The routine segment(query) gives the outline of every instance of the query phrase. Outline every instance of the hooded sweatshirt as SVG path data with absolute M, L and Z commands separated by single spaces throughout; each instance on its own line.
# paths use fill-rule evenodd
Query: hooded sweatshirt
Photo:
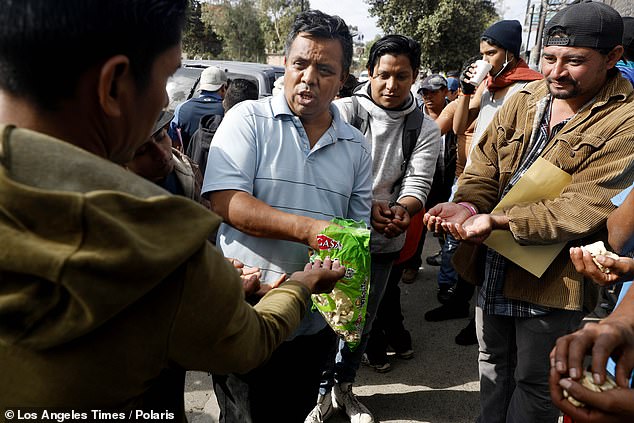
M 406 115 L 417 107 L 411 92 L 404 106 L 398 110 L 388 110 L 378 105 L 372 100 L 370 92 L 370 83 L 368 82 L 355 94 L 358 98 L 359 105 L 367 111 L 369 116 L 365 136 L 371 145 L 373 165 L 373 177 L 372 190 L 373 200 L 397 201 L 407 196 L 415 197 L 424 205 L 430 190 L 441 143 L 440 129 L 430 117 L 424 116 L 419 136 L 412 154 L 405 168 L 401 169 L 404 157 L 402 146 L 402 138 Z M 371 236 L 371 253 L 392 253 L 400 251 L 405 241 L 405 234 L 392 238 L 388 238 L 372 229 Z M 347 122 L 352 123 L 354 119 L 354 106 L 350 98 L 343 98 L 334 102 Z M 401 185 L 394 186 L 402 176 Z
M 185 421 L 183 398 L 185 369 L 220 372 L 245 372 L 260 364 L 296 328 L 307 305 L 309 290 L 292 280 L 265 296 L 255 309 L 246 304 L 237 272 L 206 239 L 219 223 L 219 218 L 189 199 L 169 195 L 166 191 L 114 164 L 64 142 L 35 132 L 0 126 L 0 240 L 0 405 L 18 407 L 53 407 L 121 410 L 127 415 L 135 410 L 164 412 L 163 421 Z

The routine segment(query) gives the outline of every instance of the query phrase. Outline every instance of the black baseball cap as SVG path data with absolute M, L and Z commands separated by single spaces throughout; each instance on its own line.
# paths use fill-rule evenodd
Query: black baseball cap
M 634 17 L 623 17 L 624 30 L 623 37 L 623 46 L 625 50 L 625 56 L 629 58 L 630 60 L 634 60 Z
M 623 42 L 623 21 L 619 13 L 611 7 L 603 3 L 587 1 L 570 5 L 555 14 L 546 25 L 543 46 L 558 46 L 581 47 L 610 50 Z M 551 36 L 559 30 L 563 32 L 566 36 L 559 35 Z

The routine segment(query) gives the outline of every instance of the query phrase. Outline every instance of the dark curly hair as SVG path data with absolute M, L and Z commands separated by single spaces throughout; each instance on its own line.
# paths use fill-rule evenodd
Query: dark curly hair
M 308 10 L 297 15 L 291 29 L 286 41 L 285 50 L 287 55 L 291 45 L 297 36 L 301 33 L 307 33 L 313 37 L 317 38 L 338 40 L 341 44 L 343 52 L 342 64 L 344 74 L 348 74 L 352 61 L 352 55 L 353 49 L 352 36 L 347 25 L 343 19 L 338 16 L 332 16 L 324 13 L 318 10 Z

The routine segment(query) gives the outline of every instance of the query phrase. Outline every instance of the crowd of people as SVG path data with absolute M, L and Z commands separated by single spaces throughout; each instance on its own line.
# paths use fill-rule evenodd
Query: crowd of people
M 465 69 L 421 75 L 421 43 L 405 35 L 387 34 L 372 44 L 366 64 L 369 80 L 360 84 L 350 75 L 353 36 L 344 20 L 312 9 L 297 15 L 285 45 L 285 75 L 276 83 L 277 95 L 258 99 L 257 86 L 245 79 L 228 80 L 223 69 L 211 66 L 200 74 L 200 94 L 168 112 L 165 85 L 181 63 L 181 38 L 188 0 L 88 1 L 0 0 L 0 232 L 4 247 L 0 256 L 0 407 L 163 411 L 162 421 L 186 421 L 183 393 L 186 370 L 210 371 L 223 422 L 325 422 L 339 409 L 354 423 L 373 423 L 374 416 L 352 391 L 362 362 L 379 372 L 389 371 L 388 348 L 401 360 L 416 354 L 401 308 L 399 282 L 415 282 L 427 232 L 440 240 L 440 255 L 427 259 L 438 265 L 438 306 L 424 315 L 431 322 L 469 316 L 475 292 L 475 317 L 456 337 L 456 344 L 479 344 L 480 422 L 557 422 L 562 412 L 578 423 L 634 420 L 634 392 L 629 385 L 634 363 L 634 275 L 634 107 L 634 20 L 599 2 L 577 2 L 557 12 L 545 25 L 540 72 L 529 68 L 520 55 L 522 29 L 518 21 L 500 20 L 482 32 L 479 57 L 465 60 Z M 338 259 L 308 260 L 309 250 L 319 250 L 319 235 L 337 217 L 364 223 L 370 231 L 370 287 L 363 331 L 355 349 L 338 337 L 311 303 L 311 295 L 329 292 L 348 270 Z M 487 244 L 500 231 L 521 247 L 563 245 L 539 276 Z M 496 208 L 499 202 L 534 173 L 551 166 L 569 176 L 556 193 L 546 195 L 534 186 L 531 199 Z M 619 305 L 599 324 L 581 322 L 595 308 L 600 288 L 621 286 Z M 614 376 L 617 389 L 596 393 L 583 386 L 585 356 L 591 355 L 589 373 L 597 386 Z M 616 255 L 593 255 L 579 246 L 603 240 Z M 490 66 L 484 81 L 475 81 L 480 59 Z M 43 79 L 40 63 L 56 63 Z M 270 403 L 278 394 L 284 397 L 283 409 Z M 570 397 L 586 404 L 577 408 Z

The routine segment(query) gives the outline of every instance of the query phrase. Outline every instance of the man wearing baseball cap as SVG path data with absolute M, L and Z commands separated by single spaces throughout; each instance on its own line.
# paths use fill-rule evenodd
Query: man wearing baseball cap
M 190 99 L 178 105 L 175 109 L 174 116 L 169 133 L 171 138 L 175 140 L 181 139 L 183 147 L 183 151 L 186 151 L 190 139 L 194 132 L 199 128 L 200 120 L 204 115 L 215 115 L 224 116 L 224 111 L 222 103 L 226 91 L 227 81 L 227 77 L 225 71 L 216 66 L 210 66 L 203 70 L 200 77 L 200 93 L 199 97 Z
M 545 79 L 531 83 L 520 90 L 501 107 L 471 153 L 471 162 L 464 171 L 452 203 L 443 203 L 431 209 L 424 217 L 429 230 L 446 230 L 462 242 L 454 257 L 457 271 L 470 282 L 481 284 L 476 311 L 476 323 L 479 351 L 481 422 L 558 422 L 559 411 L 551 402 L 548 383 L 550 367 L 549 355 L 558 337 L 576 328 L 586 311 L 594 309 L 597 288 L 576 271 L 569 258 L 569 247 L 588 244 L 606 235 L 605 221 L 614 207 L 610 199 L 633 182 L 634 176 L 634 98 L 632 85 L 614 68 L 622 53 L 623 24 L 619 13 L 603 3 L 583 2 L 562 9 L 546 24 L 541 68 Z M 568 173 L 572 178 L 557 197 L 515 204 L 493 213 L 494 207 L 539 158 Z M 509 232 L 519 246 L 567 243 L 539 278 L 481 243 L 494 229 Z M 552 363 L 562 374 L 567 373 L 565 363 Z M 569 375 L 577 380 L 581 375 L 577 373 Z
M 448 92 L 447 97 L 449 101 L 453 101 L 458 97 L 460 85 L 459 87 L 459 80 L 460 72 L 456 70 L 447 71 L 446 75 Z
M 172 146 L 172 141 L 167 132 L 170 122 L 173 118 L 174 114 L 168 111 L 162 111 L 154 126 L 152 134 L 147 141 L 135 151 L 133 159 L 126 164 L 127 168 L 137 174 L 153 182 L 174 194 L 184 196 L 200 203 L 209 208 L 209 204 L 207 200 L 201 197 L 200 193 L 202 185 L 202 173 L 196 164 L 188 157 Z

